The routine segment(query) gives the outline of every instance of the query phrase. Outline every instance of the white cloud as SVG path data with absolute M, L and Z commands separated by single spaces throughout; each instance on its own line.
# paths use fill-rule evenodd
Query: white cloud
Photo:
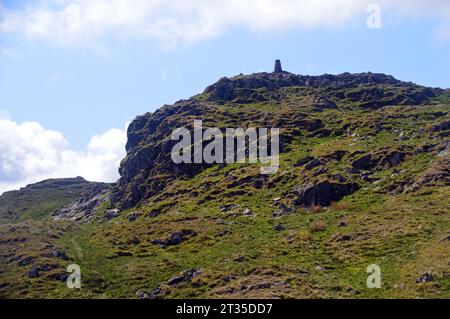
M 9 115 L 9 113 L 7 109 L 5 108 L 0 108 L 0 120 L 6 120 L 10 118 Z
M 119 176 L 118 171 L 119 163 L 125 155 L 126 129 L 111 129 L 104 133 L 93 137 L 84 152 L 75 151 L 70 149 L 68 142 L 61 132 L 46 129 L 36 122 L 25 122 L 20 124 L 0 115 L 0 195 L 3 191 L 14 189 L 49 178 L 56 178 L 81 176 L 91 181 L 115 182 Z
M 168 45 L 175 45 L 179 43 L 190 43 L 214 37 L 233 27 L 243 26 L 256 31 L 271 32 L 296 28 L 313 28 L 321 26 L 340 26 L 362 16 L 361 25 L 365 25 L 366 7 L 374 2 L 382 6 L 383 13 L 394 11 L 403 16 L 418 16 L 430 14 L 445 21 L 450 21 L 450 2 L 446 0 L 341 0 L 236 0 L 49 0 L 40 2 L 33 8 L 28 8 L 21 11 L 3 11 L 0 28 L 4 32 L 19 32 L 30 38 L 43 40 L 62 45 L 97 43 L 99 39 L 111 36 L 126 38 L 135 37 L 154 38 Z M 450 30 L 446 29 L 445 33 L 448 34 Z

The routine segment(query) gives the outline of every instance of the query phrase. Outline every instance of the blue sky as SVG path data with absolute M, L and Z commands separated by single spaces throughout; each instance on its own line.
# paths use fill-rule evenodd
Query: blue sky
M 380 29 L 370 29 L 365 25 L 369 13 L 359 10 L 360 2 L 349 8 L 350 14 L 334 18 L 333 8 L 342 2 L 330 0 L 331 8 L 318 6 L 305 15 L 293 15 L 288 12 L 299 8 L 287 0 L 275 19 L 265 7 L 252 19 L 243 8 L 242 19 L 231 23 L 228 15 L 221 16 L 216 8 L 205 5 L 198 14 L 195 0 L 184 10 L 194 10 L 195 21 L 174 9 L 176 2 L 164 10 L 165 17 L 180 21 L 166 29 L 155 27 L 152 23 L 160 18 L 144 0 L 134 1 L 149 11 L 142 15 L 119 16 L 116 20 L 125 21 L 118 26 L 103 16 L 77 21 L 77 31 L 53 30 L 65 27 L 56 15 L 70 5 L 71 1 L 56 1 L 1 1 L 0 18 L 0 109 L 8 111 L 8 120 L 18 125 L 27 121 L 37 121 L 43 130 L 59 131 L 68 143 L 65 148 L 78 152 L 86 152 L 86 147 L 94 135 L 102 134 L 112 128 L 121 129 L 137 115 L 194 95 L 223 76 L 272 70 L 274 58 L 281 58 L 285 70 L 301 74 L 313 74 L 372 71 L 391 74 L 400 79 L 430 86 L 450 88 L 450 27 L 450 7 L 446 1 L 398 1 L 398 7 L 381 6 L 382 25 Z M 44 9 L 55 22 L 44 24 L 34 14 Z M 92 9 L 85 0 L 77 0 L 77 7 L 82 13 Z M 109 3 L 102 0 L 94 0 L 103 5 L 95 8 L 99 14 Z M 149 21 L 145 30 L 138 29 Z M 321 15 L 329 19 L 322 23 Z M 96 31 L 90 35 L 89 27 Z

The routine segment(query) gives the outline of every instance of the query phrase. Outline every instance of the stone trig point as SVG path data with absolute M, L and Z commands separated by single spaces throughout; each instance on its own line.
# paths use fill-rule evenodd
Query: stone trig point
M 282 65 L 281 64 L 281 60 L 277 59 L 275 61 L 274 73 L 283 73 Z

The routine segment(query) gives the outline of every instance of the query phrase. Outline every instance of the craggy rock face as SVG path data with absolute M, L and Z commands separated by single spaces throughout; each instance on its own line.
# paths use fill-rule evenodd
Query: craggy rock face
M 132 207 L 145 197 L 150 196 L 162 190 L 167 182 L 178 176 L 191 176 L 200 170 L 203 166 L 189 165 L 175 165 L 171 159 L 171 151 L 176 142 L 171 140 L 171 135 L 174 130 L 181 127 L 192 127 L 194 119 L 202 119 L 208 108 L 195 101 L 182 101 L 172 106 L 165 106 L 153 114 L 149 113 L 139 117 L 131 123 L 128 129 L 127 157 L 123 161 L 119 170 L 121 177 L 113 196 L 113 202 L 120 202 L 124 208 Z
M 202 120 L 205 127 L 231 128 L 264 127 L 275 127 L 281 129 L 281 152 L 289 151 L 291 141 L 302 136 L 320 138 L 341 135 L 352 127 L 347 126 L 327 128 L 321 119 L 315 117 L 314 113 L 330 110 L 343 111 L 348 108 L 376 109 L 388 105 L 420 105 L 429 103 L 431 98 L 441 93 L 441 89 L 433 89 L 399 81 L 391 76 L 371 73 L 312 76 L 295 75 L 287 72 L 278 73 L 262 73 L 225 78 L 208 87 L 203 94 L 174 104 L 165 106 L 153 113 L 148 113 L 135 119 L 128 128 L 127 156 L 122 162 L 119 170 L 121 177 L 112 195 L 113 204 L 122 208 L 129 208 L 163 191 L 168 184 L 176 179 L 192 177 L 208 166 L 203 164 L 174 164 L 171 159 L 171 149 L 178 141 L 171 141 L 171 133 L 178 128 L 185 127 L 192 130 L 194 120 Z M 393 150 L 383 150 L 375 154 L 366 154 L 353 161 L 353 169 L 368 171 L 385 167 L 396 167 L 406 159 L 407 153 Z M 253 103 L 260 103 L 275 106 L 270 110 L 244 107 Z M 384 129 L 381 123 L 370 124 L 376 133 Z M 348 193 L 330 187 L 329 192 Z M 320 162 L 313 167 L 321 166 Z

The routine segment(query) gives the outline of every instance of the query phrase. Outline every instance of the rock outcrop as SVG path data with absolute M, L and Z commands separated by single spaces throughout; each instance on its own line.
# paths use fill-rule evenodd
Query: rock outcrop
M 99 208 L 103 204 L 109 204 L 110 200 L 109 194 L 111 189 L 109 185 L 105 184 L 98 184 L 90 193 L 67 206 L 60 209 L 52 214 L 53 220 L 65 220 L 84 221 L 88 221 L 92 219 Z
M 80 177 L 74 178 L 50 179 L 38 183 L 29 185 L 17 191 L 7 192 L 0 196 L 0 222 L 8 222 L 20 220 L 24 218 L 43 219 L 50 216 L 64 207 L 75 202 L 82 202 L 89 201 L 100 192 L 110 186 L 109 184 L 90 182 Z
M 329 75 L 313 76 L 297 75 L 286 72 L 276 72 L 272 73 L 260 73 L 249 75 L 242 75 L 231 78 L 222 78 L 216 83 L 208 87 L 205 91 L 209 101 L 224 102 L 232 101 L 244 94 L 249 97 L 254 93 L 263 90 L 267 92 L 275 92 L 283 88 L 295 87 L 316 88 L 314 89 L 323 88 L 330 89 L 330 97 L 335 98 L 344 98 L 354 102 L 359 102 L 362 107 L 369 108 L 378 108 L 387 105 L 418 105 L 426 103 L 433 97 L 442 92 L 442 90 L 423 87 L 415 84 L 402 82 L 389 75 L 369 73 L 354 74 L 346 73 L 338 75 Z M 403 87 L 398 94 L 394 94 L 394 91 L 377 86 L 382 86 Z M 345 93 L 343 91 L 339 97 L 339 90 L 353 88 L 355 90 Z
M 402 82 L 388 75 L 371 73 L 312 76 L 297 75 L 283 71 L 271 73 L 261 73 L 225 78 L 210 86 L 200 95 L 187 100 L 179 101 L 173 105 L 167 105 L 153 113 L 148 113 L 135 119 L 130 125 L 128 130 L 127 155 L 120 165 L 120 179 L 112 194 L 113 205 L 126 209 L 132 207 L 160 193 L 173 181 L 185 178 L 190 178 L 211 165 L 203 164 L 173 164 L 170 151 L 176 142 L 170 139 L 172 133 L 176 128 L 185 127 L 191 130 L 195 119 L 202 119 L 204 128 L 211 127 L 268 127 L 281 128 L 281 152 L 288 150 L 290 142 L 303 133 L 308 137 L 320 138 L 343 134 L 345 127 L 337 129 L 325 127 L 323 120 L 309 117 L 307 112 L 319 112 L 329 109 L 336 109 L 354 102 L 354 107 L 375 108 L 387 105 L 420 105 L 428 103 L 430 99 L 439 94 L 442 90 L 423 87 L 412 83 Z M 398 166 L 408 154 L 399 151 L 381 150 L 379 154 L 372 154 L 360 159 L 355 159 L 354 168 L 358 170 L 370 170 L 376 167 Z M 233 106 L 264 102 L 289 104 L 289 109 L 282 109 L 272 112 L 256 109 L 250 111 L 232 112 Z M 232 103 L 226 108 L 219 107 L 226 103 Z
M 340 200 L 346 196 L 355 192 L 359 189 L 359 185 L 351 182 L 347 183 L 334 182 L 327 180 L 319 182 L 311 183 L 293 188 L 292 192 L 296 197 L 294 204 L 298 206 L 308 207 L 315 206 L 319 206 L 326 207 L 332 203 Z

